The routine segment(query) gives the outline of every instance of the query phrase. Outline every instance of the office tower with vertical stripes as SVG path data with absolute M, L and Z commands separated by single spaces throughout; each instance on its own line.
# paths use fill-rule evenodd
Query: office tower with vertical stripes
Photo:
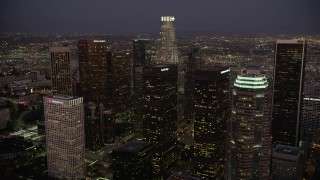
M 303 92 L 305 68 L 306 56 L 306 40 L 277 40 L 276 45 L 275 59 L 273 83 L 273 98 L 272 121 L 272 128 L 273 144 L 280 144 L 294 146 L 299 146 L 300 127 Z
M 70 47 L 56 46 L 52 46 L 54 47 L 49 47 L 50 56 L 51 72 L 52 89 L 52 93 L 55 94 L 72 95 L 72 83 L 71 78 L 70 57 Z
M 45 128 L 46 134 L 47 163 L 49 177 L 60 179 L 82 179 L 86 177 L 85 170 L 85 143 L 84 120 L 83 101 L 82 97 L 77 97 L 61 95 L 54 95 L 52 96 L 44 97 Z

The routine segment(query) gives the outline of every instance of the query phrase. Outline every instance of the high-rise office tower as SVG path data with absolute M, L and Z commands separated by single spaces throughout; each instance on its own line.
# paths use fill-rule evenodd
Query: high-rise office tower
M 49 177 L 61 179 L 80 179 L 85 178 L 85 141 L 84 122 L 83 101 L 82 97 L 78 98 L 78 97 L 59 95 L 54 95 L 52 96 L 44 97 L 43 102 L 44 100 L 45 123 L 47 156 L 48 173 Z
M 177 125 L 177 65 L 154 65 L 144 68 L 143 77 L 144 84 L 143 87 L 144 94 L 142 103 L 143 107 L 143 136 L 147 142 L 152 142 L 154 146 L 153 167 L 153 174 L 160 177 L 177 159 L 176 145 L 177 137 L 176 138 Z
M 188 55 L 186 64 L 185 75 L 186 79 L 185 84 L 185 89 L 186 105 L 185 118 L 188 123 L 193 122 L 194 106 L 194 94 L 195 88 L 194 90 L 195 82 L 195 71 L 205 65 L 202 59 L 202 55 L 199 47 L 194 47 Z
M 108 85 L 107 76 L 107 49 L 105 40 L 94 40 L 84 39 L 78 41 L 79 66 L 80 86 L 80 93 L 83 98 L 85 103 L 91 102 L 98 103 L 103 103 L 105 107 L 107 104 L 107 89 Z
M 114 149 L 112 153 L 113 155 L 113 180 L 136 179 L 152 179 L 152 163 L 151 165 L 152 157 L 152 143 L 148 142 L 138 141 L 131 141 Z
M 184 83 L 185 79 L 184 70 L 184 62 L 181 57 L 180 59 L 175 35 L 175 28 L 174 23 L 175 19 L 174 16 L 161 16 L 161 23 L 160 36 L 158 54 L 157 64 L 177 64 L 178 66 L 178 75 L 177 73 L 178 79 L 177 78 L 178 83 L 177 110 L 178 112 L 177 117 L 179 122 L 183 120 L 185 102 L 184 89 Z
M 70 47 L 61 47 L 55 46 L 57 47 L 49 47 L 50 56 L 51 72 L 52 90 L 53 94 L 73 95 L 72 94 L 71 71 L 70 64 Z
M 311 138 L 311 142 L 318 144 L 320 143 L 320 96 L 314 95 L 306 95 L 303 99 L 302 116 L 302 126 L 304 130 L 304 136 Z
M 195 93 L 194 98 L 195 102 L 194 132 L 194 150 L 193 165 L 194 175 L 203 178 L 212 178 L 216 179 L 223 176 L 223 172 L 225 149 L 225 142 L 226 128 L 228 113 L 228 98 L 229 76 L 230 68 L 216 67 L 210 67 L 201 69 L 195 71 Z
M 143 68 L 151 63 L 151 54 L 149 45 L 150 41 L 147 39 L 145 39 L 138 38 L 133 40 L 133 112 L 134 114 L 133 119 L 135 127 L 135 133 L 137 133 L 137 137 L 140 137 L 142 134 L 142 106 L 141 101 L 142 103 L 143 89 Z
M 271 151 L 271 104 L 272 96 L 271 87 L 268 82 L 267 77 L 258 70 L 248 69 L 242 69 L 242 72 L 239 74 L 234 82 L 234 86 L 232 90 L 232 100 L 231 117 L 228 123 L 228 133 L 226 145 L 227 149 L 226 158 L 226 170 L 225 175 L 227 179 L 270 179 L 271 177 L 270 171 Z
M 175 28 L 174 24 L 175 18 L 172 16 L 161 16 L 161 23 L 162 21 L 160 32 L 160 38 L 158 54 L 158 58 L 157 63 L 160 64 L 178 64 L 178 50 L 175 35 Z
M 306 52 L 306 40 L 277 40 L 276 47 L 275 64 L 274 68 L 273 89 L 273 99 L 272 122 L 272 128 L 273 144 L 281 144 L 294 146 L 298 146 L 299 140 L 299 132 L 301 116 L 302 100 L 302 96 L 303 92 Z
M 112 110 L 113 115 L 114 113 L 115 121 L 118 122 L 126 122 L 131 121 L 132 111 L 132 107 L 130 85 L 130 64 L 131 54 L 126 52 L 108 52 L 107 65 L 108 63 L 108 95 L 107 93 L 108 101 L 107 108 Z

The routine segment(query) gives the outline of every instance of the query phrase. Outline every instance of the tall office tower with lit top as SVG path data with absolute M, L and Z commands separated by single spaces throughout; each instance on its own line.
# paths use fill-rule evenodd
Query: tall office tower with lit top
M 178 66 L 178 75 L 177 73 L 178 79 L 177 78 L 178 84 L 178 92 L 177 100 L 178 102 L 177 107 L 178 115 L 178 121 L 182 121 L 183 120 L 184 110 L 184 103 L 185 99 L 184 94 L 184 84 L 185 80 L 184 69 L 184 62 L 181 57 L 180 59 L 175 35 L 175 25 L 174 27 L 175 17 L 173 16 L 161 16 L 161 24 L 159 46 L 158 52 L 157 56 L 158 56 L 156 64 L 177 64 Z
M 203 178 L 212 178 L 217 179 L 223 177 L 224 164 L 226 133 L 226 126 L 229 112 L 228 103 L 229 76 L 230 70 L 229 68 L 219 67 L 209 67 L 207 68 L 203 68 L 195 71 L 194 83 L 194 113 L 195 111 L 194 120 L 194 150 L 193 165 L 194 175 Z
M 172 16 L 161 16 L 161 21 L 160 38 L 157 64 L 178 64 L 178 51 L 175 34 L 175 28 L 174 24 L 175 18 Z
M 238 75 L 234 83 L 234 86 L 232 90 L 232 98 L 231 118 L 228 124 L 228 132 L 226 145 L 227 149 L 226 158 L 226 179 L 271 179 L 270 169 L 271 153 L 271 103 L 272 97 L 271 88 L 265 75 L 260 72 L 260 70 L 248 69 L 242 69 L 241 74 Z
M 275 64 L 274 68 L 273 91 L 273 99 L 272 122 L 272 128 L 273 144 L 281 144 L 293 146 L 299 146 L 299 131 L 300 127 L 303 92 L 305 68 L 306 54 L 306 40 L 277 40 L 276 47 Z
M 72 94 L 71 71 L 70 62 L 70 47 L 66 47 L 52 46 L 54 47 L 49 47 L 50 57 L 51 70 L 52 90 L 53 94 L 73 95 Z
M 44 104 L 45 122 L 47 157 L 48 173 L 49 177 L 61 179 L 80 179 L 85 178 L 85 141 L 84 122 L 83 101 L 82 97 L 77 97 L 61 95 L 54 95 L 43 98 Z
M 146 66 L 143 73 L 143 82 L 144 80 L 143 89 L 144 91 L 142 103 L 143 107 L 143 135 L 146 141 L 153 143 L 154 149 L 154 153 L 152 162 L 153 164 L 153 174 L 157 177 L 162 176 L 170 166 L 172 166 L 177 159 L 177 152 L 176 145 L 177 137 L 176 138 L 177 125 L 177 65 L 159 65 Z

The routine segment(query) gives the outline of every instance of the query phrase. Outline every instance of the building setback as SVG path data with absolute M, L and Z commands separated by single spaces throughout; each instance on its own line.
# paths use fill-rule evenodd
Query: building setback
M 273 99 L 272 122 L 272 128 L 273 144 L 281 144 L 293 146 L 299 146 L 299 133 L 301 117 L 302 100 L 304 80 L 305 69 L 306 49 L 306 40 L 277 40 L 276 47 L 273 88 Z
M 54 95 L 52 96 L 44 97 L 43 102 L 44 100 L 45 123 L 47 156 L 48 173 L 49 177 L 61 179 L 81 179 L 86 177 L 85 169 L 85 141 L 84 122 L 83 101 L 82 97 L 76 97 L 61 95 Z
M 221 67 L 210 67 L 201 69 L 195 71 L 194 98 L 194 152 L 193 165 L 194 175 L 203 178 L 217 178 L 222 177 L 224 168 L 225 144 L 226 126 L 228 114 L 228 101 L 229 75 L 230 69 Z

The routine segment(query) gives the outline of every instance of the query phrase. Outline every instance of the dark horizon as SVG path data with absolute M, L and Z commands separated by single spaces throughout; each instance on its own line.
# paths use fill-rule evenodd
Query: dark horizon
M 108 1 L 98 0 L 91 2 L 83 0 L 76 1 L 66 1 L 58 0 L 54 1 L 20 0 L 3 0 L 0 3 L 0 32 L 43 33 L 93 33 L 116 34 L 138 33 L 157 34 L 161 26 L 160 16 L 171 15 L 175 16 L 176 21 L 175 24 L 177 32 L 206 32 L 222 34 L 318 34 L 320 31 L 320 24 L 318 20 L 320 13 L 317 8 L 320 6 L 320 2 L 313 0 L 307 2 L 298 0 L 284 0 L 280 1 L 274 0 L 259 2 L 252 0 L 243 1 L 229 0 L 221 2 L 198 2 L 187 0 L 182 2 L 165 0 L 163 1 L 152 2 L 145 0 L 135 1 L 117 0 L 112 0 Z

